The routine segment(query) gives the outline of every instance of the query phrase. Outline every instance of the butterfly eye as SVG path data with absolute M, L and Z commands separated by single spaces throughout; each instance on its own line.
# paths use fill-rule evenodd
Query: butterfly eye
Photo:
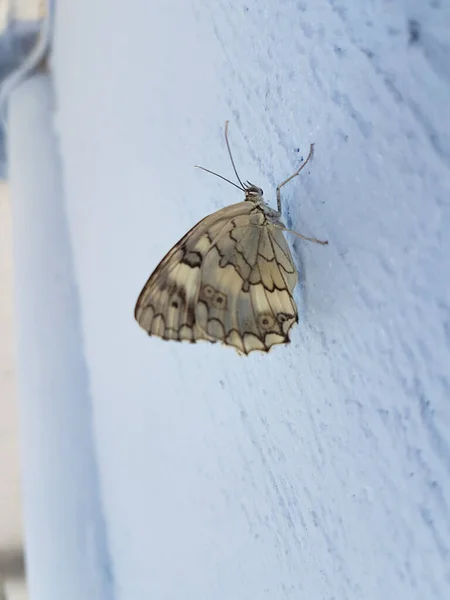
M 222 309 L 226 307 L 226 297 L 223 293 L 219 292 L 216 292 L 213 301 L 213 305 L 215 308 Z
M 248 198 L 259 197 L 257 196 L 262 197 L 263 195 L 263 190 L 254 185 L 249 182 L 247 182 L 249 187 L 247 187 L 245 191 L 246 193 L 246 197 Z
M 203 294 L 206 299 L 212 299 L 216 293 L 214 288 L 208 284 L 203 286 Z
M 260 327 L 264 330 L 267 330 L 274 326 L 275 320 L 272 315 L 268 314 L 260 314 L 258 318 L 258 323 Z

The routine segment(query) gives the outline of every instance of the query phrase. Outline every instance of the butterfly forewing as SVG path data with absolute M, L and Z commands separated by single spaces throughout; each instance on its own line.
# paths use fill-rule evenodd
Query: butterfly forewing
M 246 201 L 223 208 L 202 220 L 184 236 L 164 258 L 155 270 L 142 290 L 136 305 L 135 316 L 140 325 L 151 335 L 173 340 L 194 342 L 199 340 L 216 341 L 235 347 L 238 351 L 247 354 L 254 350 L 268 351 L 273 345 L 289 342 L 289 330 L 298 319 L 296 304 L 292 294 L 297 281 L 297 274 L 288 245 L 279 226 L 270 221 L 262 208 L 253 202 Z

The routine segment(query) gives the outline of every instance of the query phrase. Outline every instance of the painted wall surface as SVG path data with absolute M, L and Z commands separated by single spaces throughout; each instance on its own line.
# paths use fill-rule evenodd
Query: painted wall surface
M 54 98 L 49 74 L 33 76 L 12 92 L 9 120 L 10 187 L 13 212 L 14 264 L 18 386 L 20 401 L 20 422 L 22 449 L 23 487 L 27 576 L 30 596 L 34 600 L 78 600 L 82 598 L 104 600 L 112 598 L 104 522 L 100 498 L 91 417 L 92 409 L 87 368 L 84 359 L 79 318 L 79 300 L 63 201 L 63 189 L 57 141 L 53 130 Z
M 20 493 L 20 481 L 17 396 L 16 383 L 14 326 L 13 311 L 13 270 L 11 216 L 11 210 L 7 184 L 3 182 L 0 187 L 0 345 L 0 476 L 2 484 L 0 488 L 0 554 L 11 551 L 16 552 L 22 548 L 22 523 Z
M 450 199 L 449 46 L 450 9 L 438 2 L 341 2 L 337 0 L 218 2 L 172 0 L 164 3 L 60 0 L 56 16 L 53 63 L 56 106 L 54 124 L 61 158 L 64 214 L 80 310 L 79 331 L 74 331 L 72 351 L 86 363 L 91 411 L 83 413 L 91 423 L 116 598 L 122 599 L 197 600 L 297 599 L 302 598 L 443 600 L 449 598 L 450 344 Z M 221 345 L 168 343 L 145 336 L 133 320 L 134 303 L 143 283 L 167 250 L 203 216 L 243 198 L 237 189 L 192 167 L 196 163 L 233 178 L 223 138 L 224 119 L 229 119 L 231 144 L 241 177 L 261 186 L 275 207 L 275 186 L 295 169 L 313 141 L 317 146 L 313 162 L 283 193 L 284 220 L 291 229 L 330 240 L 327 248 L 289 239 L 301 280 L 295 295 L 302 313 L 290 346 L 244 359 Z M 78 414 L 77 394 L 83 399 L 86 389 L 71 379 L 67 418 Z

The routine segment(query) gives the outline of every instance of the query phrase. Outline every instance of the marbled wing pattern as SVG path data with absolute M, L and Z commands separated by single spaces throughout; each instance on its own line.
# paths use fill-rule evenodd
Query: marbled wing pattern
M 135 315 L 138 322 L 149 334 L 170 340 L 195 342 L 199 340 L 218 342 L 235 347 L 239 352 L 247 354 L 255 350 L 268 351 L 274 344 L 289 343 L 289 331 L 298 318 L 297 308 L 292 294 L 297 281 L 297 274 L 289 248 L 280 227 L 272 221 L 261 206 L 250 201 L 244 201 L 224 208 L 200 221 L 165 256 L 148 280 L 137 301 Z

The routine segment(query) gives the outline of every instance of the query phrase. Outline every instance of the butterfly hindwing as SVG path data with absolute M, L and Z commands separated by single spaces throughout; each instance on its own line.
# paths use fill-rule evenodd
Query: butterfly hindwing
M 292 295 L 297 279 L 297 275 L 288 246 L 280 229 L 267 221 L 265 215 L 258 210 L 250 215 L 234 219 L 230 230 L 213 244 L 205 257 L 202 270 L 201 285 L 196 316 L 198 326 L 207 333 L 208 337 L 234 347 L 240 352 L 247 354 L 253 350 L 268 351 L 274 344 L 289 343 L 289 330 L 298 319 L 296 305 Z

